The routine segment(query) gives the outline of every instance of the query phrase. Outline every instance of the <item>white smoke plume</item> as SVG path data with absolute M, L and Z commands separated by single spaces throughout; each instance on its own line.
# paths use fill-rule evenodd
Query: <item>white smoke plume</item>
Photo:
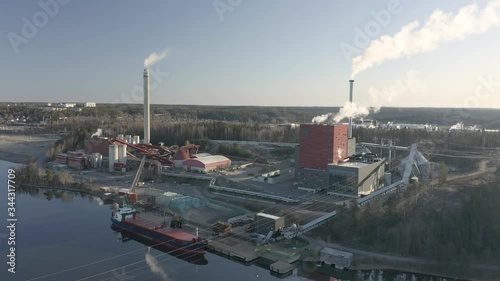
M 362 55 L 355 57 L 352 61 L 352 77 L 367 69 L 380 64 L 387 60 L 396 59 L 405 56 L 409 57 L 416 54 L 430 52 L 446 42 L 463 39 L 469 35 L 474 34 L 483 33 L 487 31 L 491 28 L 500 24 L 500 0 L 490 0 L 480 12 L 477 2 L 463 7 L 454 15 L 451 13 L 446 13 L 441 10 L 435 10 L 422 27 L 418 21 L 414 21 L 402 27 L 400 31 L 392 36 L 385 35 L 376 40 L 372 41 Z
M 320 115 L 313 118 L 312 121 L 314 123 L 318 124 L 323 123 L 330 119 L 330 117 L 334 114 L 330 113 L 328 113 L 326 114 Z
M 99 138 L 102 134 L 102 129 L 98 128 L 96 132 L 95 133 L 90 136 L 92 137 L 97 137 Z
M 346 102 L 344 106 L 341 108 L 337 114 L 329 113 L 317 116 L 312 119 L 312 123 L 320 124 L 327 122 L 333 122 L 337 123 L 346 118 L 358 118 L 366 116 L 370 113 L 369 108 L 361 106 L 356 103 Z
M 159 53 L 154 52 L 152 53 L 145 59 L 144 64 L 144 68 L 148 68 L 152 65 L 153 65 L 162 60 L 170 55 L 170 49 L 165 49 L 163 52 Z
M 337 154 L 338 158 L 342 159 L 343 158 L 342 155 L 344 151 L 342 148 L 338 148 L 337 150 Z
M 146 262 L 149 266 L 151 271 L 161 276 L 163 280 L 164 281 L 168 281 L 168 276 L 166 272 L 160 267 L 156 258 L 152 256 L 149 252 L 146 252 L 145 258 Z
M 375 113 L 380 111 L 381 106 L 386 105 L 391 103 L 395 97 L 404 94 L 419 94 L 425 92 L 425 86 L 418 80 L 418 76 L 419 72 L 413 69 L 411 69 L 406 75 L 406 80 L 398 80 L 387 86 L 379 90 L 373 87 L 369 88 L 368 92 L 371 97 L 372 101 L 372 106 L 370 109 Z
M 369 113 L 369 109 L 366 107 L 361 106 L 355 103 L 347 102 L 345 104 L 333 118 L 334 121 L 338 123 L 339 122 L 343 119 L 346 118 L 357 118 L 367 116 Z

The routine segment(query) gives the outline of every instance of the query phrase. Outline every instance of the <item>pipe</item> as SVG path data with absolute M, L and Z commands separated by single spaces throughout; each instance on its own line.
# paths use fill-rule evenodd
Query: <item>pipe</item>
M 353 86 L 354 80 L 350 79 L 352 80 L 349 80 L 350 86 L 349 99 L 349 101 L 352 105 L 353 99 Z M 348 139 L 351 139 L 352 137 L 352 117 L 349 117 L 348 137 Z
M 148 68 L 144 69 L 144 89 L 143 93 L 144 97 L 144 141 L 145 145 L 150 143 L 150 101 L 149 80 L 149 73 Z

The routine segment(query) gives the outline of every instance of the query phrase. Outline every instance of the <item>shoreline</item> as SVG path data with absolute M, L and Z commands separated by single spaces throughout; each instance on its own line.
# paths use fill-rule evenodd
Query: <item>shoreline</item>
M 21 135 L 13 134 L 6 134 L 0 133 L 0 160 L 6 161 L 18 164 L 26 164 L 33 160 L 37 161 L 39 158 L 44 157 L 48 148 L 52 146 L 55 142 L 61 138 L 60 135 L 54 134 L 25 134 Z

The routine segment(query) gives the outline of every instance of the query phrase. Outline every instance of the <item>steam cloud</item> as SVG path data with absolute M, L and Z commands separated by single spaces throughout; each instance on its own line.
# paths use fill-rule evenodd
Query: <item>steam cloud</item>
M 337 114 L 329 113 L 323 115 L 317 116 L 312 119 L 312 122 L 317 124 L 322 123 L 329 121 L 332 121 L 337 123 L 341 121 L 342 119 L 347 118 L 357 118 L 365 116 L 369 114 L 369 109 L 365 107 L 359 105 L 355 103 L 346 102 L 344 106 L 341 108 Z
M 95 137 L 93 136 L 97 137 L 100 137 L 102 134 L 102 129 L 98 128 L 96 132 L 94 134 L 93 133 L 91 137 Z
M 152 53 L 145 59 L 144 64 L 144 68 L 148 68 L 152 65 L 153 65 L 162 60 L 170 55 L 170 49 L 165 49 L 163 52 L 159 53 L 154 52 Z
M 146 262 L 149 266 L 151 271 L 161 276 L 163 280 L 164 281 L 168 281 L 168 276 L 166 272 L 160 267 L 156 258 L 152 256 L 149 252 L 146 252 L 145 258 Z
M 445 13 L 439 9 L 434 11 L 425 24 L 421 28 L 418 21 L 411 22 L 407 25 L 402 27 L 400 31 L 391 37 L 386 35 L 381 37 L 377 40 L 372 41 L 362 55 L 355 57 L 352 61 L 352 77 L 367 69 L 380 64 L 387 60 L 396 59 L 405 56 L 409 57 L 416 54 L 429 52 L 435 49 L 445 42 L 464 39 L 468 35 L 487 32 L 492 27 L 500 25 L 500 0 L 493 0 L 488 2 L 482 11 L 480 11 L 477 3 L 462 7 L 455 16 L 451 13 Z

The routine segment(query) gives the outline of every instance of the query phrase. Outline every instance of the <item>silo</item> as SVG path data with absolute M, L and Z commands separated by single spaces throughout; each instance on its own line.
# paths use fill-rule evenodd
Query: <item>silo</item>
M 91 168 L 97 168 L 97 158 L 95 154 L 96 153 L 94 153 L 90 155 L 90 164 Z
M 98 157 L 97 161 L 97 165 L 98 167 L 102 167 L 102 154 L 98 153 L 97 152 L 97 157 Z
M 118 147 L 118 163 L 121 163 L 126 164 L 127 160 L 127 146 L 124 144 L 119 144 Z
M 114 170 L 114 164 L 118 162 L 118 145 L 114 144 L 110 144 L 109 147 L 109 172 L 113 172 Z

